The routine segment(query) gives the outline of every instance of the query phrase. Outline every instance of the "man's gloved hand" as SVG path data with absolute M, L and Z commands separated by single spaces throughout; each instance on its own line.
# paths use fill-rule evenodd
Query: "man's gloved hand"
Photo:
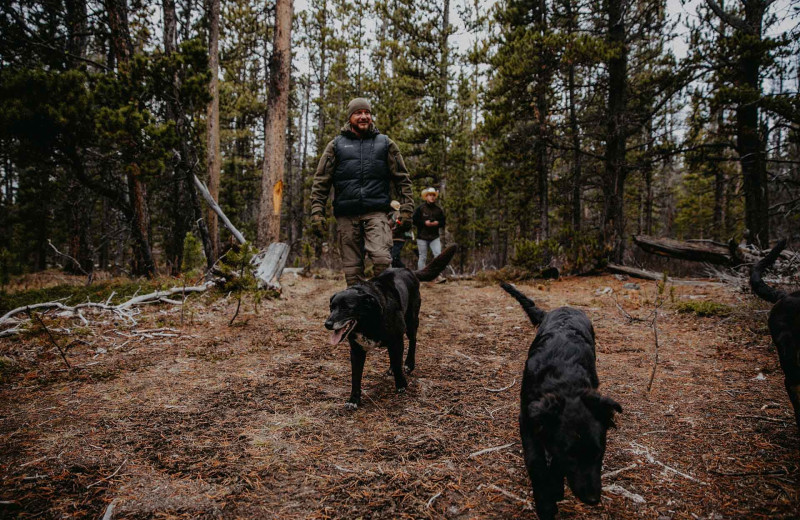
M 312 215 L 311 233 L 316 237 L 321 239 L 324 235 L 325 227 L 325 219 L 323 215 L 319 214 Z
M 407 212 L 403 212 L 398 220 L 398 225 L 399 229 L 405 232 L 410 230 L 412 226 L 412 215 Z

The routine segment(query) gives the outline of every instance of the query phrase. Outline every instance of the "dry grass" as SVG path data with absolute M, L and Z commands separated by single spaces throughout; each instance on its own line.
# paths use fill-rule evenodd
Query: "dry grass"
M 68 373 L 50 345 L 40 336 L 0 340 L 0 353 L 15 363 L 0 385 L 0 496 L 0 517 L 99 518 L 113 500 L 117 518 L 536 518 L 521 502 L 532 499 L 518 444 L 517 422 L 519 381 L 527 347 L 535 333 L 517 304 L 497 287 L 465 282 L 424 286 L 418 364 L 406 395 L 395 395 L 383 351 L 369 353 L 364 379 L 365 405 L 353 414 L 342 407 L 349 393 L 348 349 L 329 347 L 323 326 L 330 294 L 344 286 L 340 279 L 289 279 L 282 299 L 261 303 L 258 316 L 246 305 L 233 327 L 226 326 L 236 304 L 232 299 L 191 303 L 182 326 L 178 308 L 150 307 L 150 320 L 133 331 L 111 323 L 92 329 L 68 355 L 77 369 Z M 656 293 L 653 285 L 642 284 L 643 291 L 625 291 L 614 277 L 575 278 L 520 288 L 546 309 L 566 304 L 584 309 L 596 325 L 601 390 L 618 399 L 625 411 L 609 438 L 606 471 L 630 468 L 605 480 L 644 497 L 644 505 L 608 492 L 599 507 L 584 506 L 569 494 L 561 504 L 562 518 L 798 518 L 798 435 L 782 383 L 782 375 L 765 326 L 765 307 L 719 287 L 676 287 L 674 301 L 707 299 L 732 305 L 732 316 L 703 318 L 664 306 L 659 317 L 660 362 L 651 394 L 645 391 L 651 368 L 652 332 L 646 325 L 625 319 L 609 295 L 595 295 L 599 289 L 612 286 L 622 307 L 633 315 L 647 316 Z M 154 326 L 177 328 L 179 337 L 159 337 L 136 332 Z M 510 443 L 514 446 L 470 458 L 472 452 Z

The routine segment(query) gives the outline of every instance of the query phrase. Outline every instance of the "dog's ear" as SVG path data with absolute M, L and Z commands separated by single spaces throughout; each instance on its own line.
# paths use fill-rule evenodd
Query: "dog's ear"
M 535 426 L 537 432 L 557 421 L 563 410 L 564 406 L 564 401 L 562 397 L 554 394 L 545 394 L 539 399 L 530 403 L 527 408 L 527 414 L 529 419 Z
M 608 428 L 615 428 L 614 417 L 614 412 L 622 413 L 622 409 L 621 405 L 611 398 L 604 396 L 595 391 L 590 391 L 585 393 L 581 396 L 582 400 L 587 407 L 598 420 Z
M 374 295 L 365 291 L 360 292 L 360 303 L 359 307 L 366 310 L 371 313 L 371 312 L 377 312 L 383 315 L 383 306 L 378 298 Z

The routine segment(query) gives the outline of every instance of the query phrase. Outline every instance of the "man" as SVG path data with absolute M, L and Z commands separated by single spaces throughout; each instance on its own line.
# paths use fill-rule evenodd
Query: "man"
M 430 249 L 434 257 L 438 256 L 441 252 L 440 231 L 446 224 L 444 211 L 435 203 L 438 197 L 438 191 L 432 187 L 427 187 L 421 194 L 424 201 L 415 211 L 413 215 L 413 220 L 414 224 L 417 228 L 417 242 L 419 254 L 418 268 L 423 269 L 427 262 L 427 251 Z
M 412 234 L 410 228 L 404 228 L 401 226 L 402 220 L 400 213 L 400 203 L 396 200 L 391 200 L 391 207 L 395 210 L 391 215 L 391 223 L 393 243 L 391 251 L 391 266 L 395 268 L 406 268 L 400 257 L 406 241 L 412 238 Z
M 393 185 L 400 203 L 400 226 L 408 230 L 411 226 L 411 215 L 413 207 L 412 184 L 399 149 L 393 141 L 379 132 L 373 123 L 370 104 L 365 98 L 355 98 L 348 105 L 348 121 L 339 135 L 328 144 L 321 158 L 315 174 L 311 195 L 312 232 L 322 234 L 325 205 L 332 185 L 334 190 L 333 207 L 346 282 L 349 287 L 364 280 L 364 261 L 366 255 L 373 262 L 373 275 L 378 275 L 391 265 L 392 232 L 386 215 L 391 209 L 391 189 Z

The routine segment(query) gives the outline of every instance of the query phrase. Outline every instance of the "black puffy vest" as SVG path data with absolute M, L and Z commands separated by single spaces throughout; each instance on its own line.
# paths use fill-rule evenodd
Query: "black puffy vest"
M 390 173 L 388 161 L 389 139 L 385 135 L 377 133 L 372 136 L 361 139 L 349 133 L 344 133 L 336 137 L 334 144 L 334 151 L 336 159 L 336 165 L 333 175 L 334 196 L 333 207 L 335 216 L 352 216 L 377 211 L 391 212 L 390 183 Z

